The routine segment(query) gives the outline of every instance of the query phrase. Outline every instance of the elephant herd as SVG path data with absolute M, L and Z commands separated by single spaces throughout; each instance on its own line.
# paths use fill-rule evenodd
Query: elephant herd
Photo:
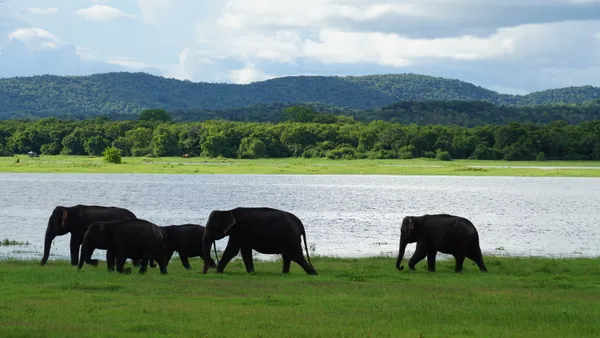
M 167 266 L 176 250 L 184 267 L 190 270 L 189 257 L 201 257 L 204 263 L 202 273 L 206 274 L 209 268 L 216 268 L 216 273 L 222 273 L 229 262 L 240 252 L 247 272 L 254 272 L 252 250 L 265 254 L 277 254 L 282 256 L 282 273 L 288 274 L 292 260 L 302 267 L 308 275 L 319 275 L 310 261 L 304 226 L 301 220 L 290 212 L 264 207 L 240 207 L 229 210 L 215 210 L 211 212 L 205 226 L 194 224 L 159 226 L 149 221 L 139 218 L 132 212 L 124 208 L 92 205 L 76 205 L 71 207 L 57 206 L 50 216 L 45 234 L 44 253 L 40 265 L 45 265 L 49 257 L 51 244 L 55 237 L 71 233 L 70 244 L 71 263 L 81 270 L 84 263 L 97 266 L 99 261 L 91 258 L 95 249 L 106 250 L 107 271 L 114 271 L 115 267 L 119 273 L 127 273 L 131 270 L 123 268 L 126 260 L 131 259 L 134 266 L 140 268 L 139 273 L 146 273 L 148 265 L 155 267 L 157 263 L 162 274 L 167 274 Z M 399 271 L 405 269 L 401 264 L 407 244 L 417 242 L 415 252 L 408 262 L 409 269 L 414 270 L 417 263 L 427 257 L 429 271 L 435 271 L 435 259 L 437 252 L 454 255 L 456 262 L 455 272 L 461 272 L 465 257 L 473 260 L 482 272 L 486 272 L 476 228 L 467 218 L 447 214 L 408 216 L 402 220 L 399 249 L 396 266 Z M 227 236 L 229 240 L 220 260 L 214 261 L 209 253 L 212 245 L 216 251 L 216 241 Z M 302 239 L 306 250 L 306 260 L 303 254 Z

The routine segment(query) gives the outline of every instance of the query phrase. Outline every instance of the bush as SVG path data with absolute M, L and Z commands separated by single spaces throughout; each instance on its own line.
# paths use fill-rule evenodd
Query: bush
M 541 153 L 540 151 L 536 157 L 536 161 L 545 161 L 545 154 L 542 150 Z
M 105 162 L 110 163 L 118 164 L 122 163 L 121 152 L 121 150 L 115 147 L 110 146 L 112 147 L 107 147 L 103 152 L 104 160 Z
M 56 155 L 60 154 L 62 146 L 58 143 L 56 142 L 52 142 L 54 143 L 50 143 L 42 145 L 40 149 L 41 154 L 46 155 Z
M 328 151 L 326 154 L 326 158 L 331 159 L 355 159 L 355 150 L 350 147 L 344 146 Z
M 434 157 L 438 160 L 445 161 L 451 161 L 452 159 L 450 153 L 447 151 L 441 151 L 439 148 L 436 152 L 436 157 Z

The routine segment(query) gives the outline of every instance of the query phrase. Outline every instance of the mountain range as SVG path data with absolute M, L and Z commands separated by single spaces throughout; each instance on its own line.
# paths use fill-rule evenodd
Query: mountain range
M 462 101 L 484 101 L 502 109 L 557 104 L 583 104 L 600 100 L 600 88 L 589 86 L 559 88 L 535 92 L 525 95 L 502 94 L 461 80 L 414 74 L 397 74 L 354 76 L 288 76 L 244 85 L 220 83 L 201 83 L 166 78 L 143 73 L 118 72 L 81 76 L 60 76 L 48 75 L 0 79 L 0 119 L 23 117 L 71 116 L 78 118 L 94 116 L 107 116 L 129 118 L 147 108 L 162 108 L 193 120 L 196 113 L 201 121 L 207 117 L 249 120 L 243 113 L 249 109 L 255 111 L 259 109 L 273 110 L 296 104 L 312 105 L 317 111 L 348 115 L 368 115 L 365 111 L 381 111 L 405 102 L 416 104 L 423 101 L 447 102 Z

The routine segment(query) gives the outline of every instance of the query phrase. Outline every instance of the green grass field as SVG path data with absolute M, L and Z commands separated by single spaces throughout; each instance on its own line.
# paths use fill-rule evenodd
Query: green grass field
M 397 160 L 338 160 L 316 159 L 260 159 L 254 160 L 191 158 L 124 158 L 122 164 L 106 164 L 101 157 L 73 156 L 42 156 L 38 158 L 31 158 L 21 155 L 17 164 L 15 157 L 0 157 L 0 172 L 37 172 L 88 173 L 154 173 L 177 174 L 322 174 L 395 175 L 454 175 L 499 176 L 561 176 L 584 177 L 600 177 L 600 161 L 548 161 L 540 162 L 530 161 L 524 162 L 459 160 L 449 161 L 441 161 L 429 159 Z M 511 166 L 507 168 L 479 168 L 475 166 Z M 545 169 L 533 168 L 533 166 L 547 166 L 560 168 Z
M 241 260 L 233 260 L 222 275 L 217 275 L 212 268 L 207 275 L 200 274 L 201 260 L 191 259 L 192 270 L 186 271 L 176 256 L 169 264 L 169 275 L 160 275 L 157 269 L 150 269 L 146 275 L 108 273 L 103 262 L 97 268 L 87 265 L 79 272 L 66 262 L 51 261 L 42 268 L 37 261 L 0 261 L 0 324 L 2 336 L 63 337 L 111 336 L 234 337 L 539 337 L 600 337 L 600 259 L 550 259 L 485 257 L 489 273 L 481 273 L 471 261 L 465 261 L 465 271 L 461 274 L 453 273 L 453 260 L 438 261 L 436 273 L 427 273 L 425 261 L 418 264 L 416 272 L 396 272 L 393 258 L 340 259 L 315 257 L 312 262 L 321 275 L 309 277 L 294 263 L 289 276 L 280 275 L 281 262 L 256 262 L 254 275 L 245 274 Z

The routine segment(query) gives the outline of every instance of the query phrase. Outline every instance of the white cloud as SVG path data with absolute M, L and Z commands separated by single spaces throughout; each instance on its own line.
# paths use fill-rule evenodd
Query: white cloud
M 59 13 L 59 8 L 55 7 L 51 7 L 46 9 L 42 8 L 27 8 L 27 11 L 36 14 L 44 15 L 49 14 L 54 14 Z
M 112 20 L 120 18 L 127 18 L 134 19 L 135 15 L 127 13 L 119 9 L 105 5 L 93 5 L 92 7 L 77 10 L 76 14 L 90 20 L 102 21 L 107 20 Z
M 150 64 L 143 62 L 131 57 L 109 57 L 106 61 L 107 63 L 117 65 L 123 66 L 133 70 L 139 70 L 147 68 L 156 67 L 155 65 Z
M 56 48 L 60 43 L 61 45 L 61 40 L 55 35 L 41 28 L 32 27 L 30 28 L 21 28 L 14 31 L 9 34 L 9 39 L 17 39 L 23 41 L 29 49 L 36 50 L 48 48 Z
M 200 81 L 206 81 L 221 82 L 226 81 L 226 69 L 221 68 L 222 64 L 219 59 L 211 56 L 203 50 L 198 50 L 190 48 L 184 48 L 179 55 L 179 63 L 166 72 L 165 77 L 174 78 L 181 80 Z
M 248 63 L 244 68 L 231 70 L 229 77 L 232 82 L 238 84 L 248 84 L 252 82 L 265 80 L 270 79 L 275 77 L 275 76 L 267 74 L 257 69 L 254 64 Z

